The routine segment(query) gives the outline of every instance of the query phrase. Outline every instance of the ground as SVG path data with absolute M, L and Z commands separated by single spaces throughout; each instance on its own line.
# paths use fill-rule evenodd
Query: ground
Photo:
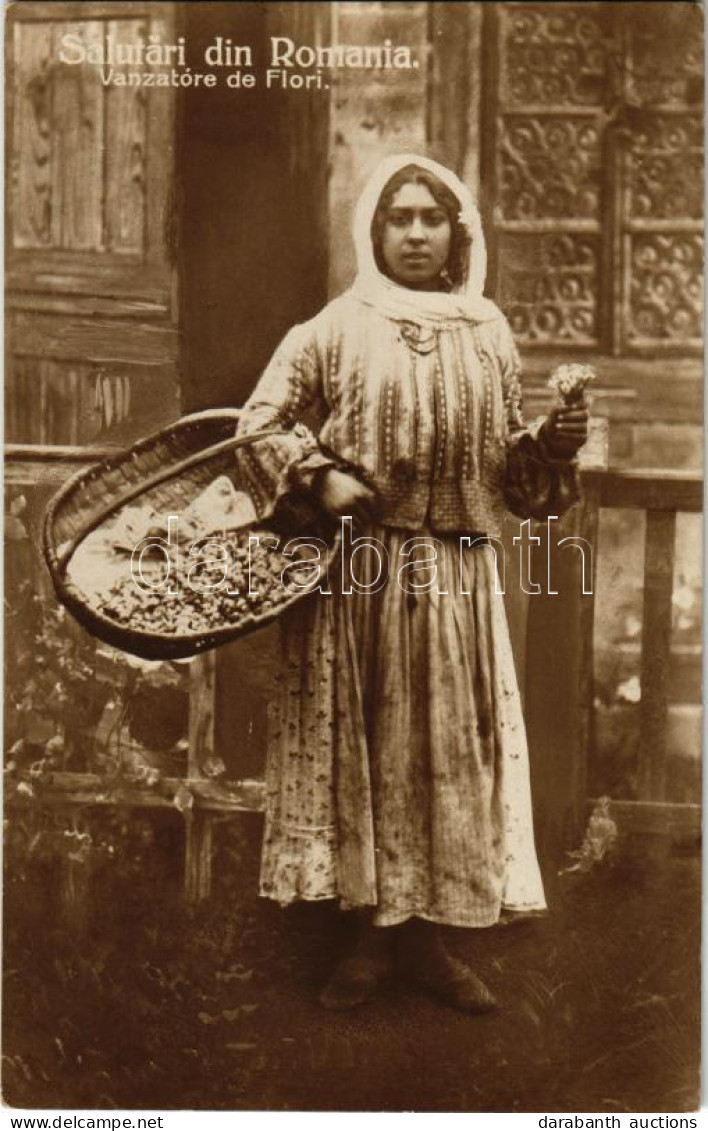
M 134 874 L 96 873 L 88 918 L 84 923 L 53 918 L 54 872 L 15 866 L 6 883 L 3 1096 L 6 1103 L 19 1107 L 584 1112 L 682 1112 L 697 1106 L 699 1050 L 700 858 L 696 844 L 624 842 L 617 857 L 584 874 L 545 873 L 552 911 L 546 919 L 476 932 L 448 930 L 449 947 L 476 968 L 501 999 L 498 1013 L 469 1018 L 398 986 L 351 1016 L 324 1012 L 316 1002 L 317 989 L 335 961 L 342 939 L 341 919 L 325 904 L 282 910 L 256 898 L 258 817 L 244 817 L 221 828 L 213 899 L 195 914 L 186 912 L 164 859 L 165 844 L 147 842 Z

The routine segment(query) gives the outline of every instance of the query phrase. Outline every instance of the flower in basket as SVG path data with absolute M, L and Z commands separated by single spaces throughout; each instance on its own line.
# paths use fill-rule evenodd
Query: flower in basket
M 566 403 L 580 397 L 587 385 L 597 377 L 595 371 L 591 365 L 578 363 L 560 364 L 554 371 L 546 384 L 555 392 L 562 402 Z

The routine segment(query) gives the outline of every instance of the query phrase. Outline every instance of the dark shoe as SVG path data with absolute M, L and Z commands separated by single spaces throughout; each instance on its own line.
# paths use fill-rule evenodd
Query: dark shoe
M 319 997 L 320 1005 L 331 1010 L 345 1010 L 355 1008 L 372 999 L 391 971 L 391 964 L 380 959 L 354 954 L 345 959 L 335 970 L 321 992 Z
M 435 996 L 454 1009 L 471 1014 L 480 1014 L 490 1012 L 497 1007 L 496 999 L 490 990 L 470 969 L 457 959 L 448 956 L 445 970 L 416 971 L 409 975 L 409 980 L 421 989 Z
M 495 1009 L 497 1005 L 495 997 L 485 984 L 463 963 L 449 955 L 443 943 L 439 930 L 435 924 L 418 920 L 405 924 L 400 936 L 398 954 L 398 968 L 404 980 L 428 993 L 432 994 L 451 1007 L 470 1014 L 482 1014 Z
M 320 994 L 319 1001 L 326 1009 L 343 1010 L 354 1008 L 371 999 L 382 984 L 392 972 L 394 935 L 390 929 L 373 927 L 368 916 L 357 915 L 354 920 L 355 926 L 349 952 L 333 973 Z

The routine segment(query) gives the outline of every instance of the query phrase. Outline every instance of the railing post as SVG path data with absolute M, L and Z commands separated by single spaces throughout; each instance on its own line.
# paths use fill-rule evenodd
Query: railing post
M 213 830 L 213 816 L 202 811 L 186 815 L 185 826 L 186 837 L 185 850 L 185 897 L 190 906 L 195 906 L 210 896 L 212 873 Z
M 213 651 L 196 658 L 191 666 L 189 721 L 189 743 L 187 767 L 187 776 L 190 781 L 203 776 L 202 768 L 214 752 L 216 661 Z M 192 810 L 185 814 L 185 897 L 190 904 L 196 904 L 209 896 L 211 888 L 212 828 L 212 816 L 196 810 Z
M 644 602 L 641 665 L 641 705 L 638 792 L 640 799 L 658 801 L 665 800 L 668 706 L 668 675 L 670 659 L 676 520 L 676 511 L 652 510 L 646 512 L 645 560 L 644 565 Z

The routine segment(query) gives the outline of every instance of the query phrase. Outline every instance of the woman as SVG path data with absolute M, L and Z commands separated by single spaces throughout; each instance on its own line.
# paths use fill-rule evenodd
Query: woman
M 508 325 L 498 308 L 483 296 L 486 256 L 479 216 L 465 187 L 452 172 L 425 158 L 406 156 L 383 160 L 364 189 L 354 218 L 358 273 L 354 285 L 310 321 L 288 332 L 245 407 L 239 431 L 244 434 L 275 424 L 286 434 L 251 446 L 240 457 L 241 470 L 261 516 L 270 513 L 278 497 L 294 489 L 310 491 L 332 517 L 352 516 L 358 535 L 376 538 L 396 568 L 377 586 L 378 557 L 357 553 L 357 588 L 331 579 L 333 592 L 301 603 L 282 623 L 282 666 L 269 721 L 266 822 L 260 892 L 284 905 L 297 900 L 337 899 L 341 908 L 353 910 L 351 947 L 323 990 L 322 1004 L 343 1009 L 368 999 L 396 965 L 403 976 L 463 1010 L 479 1013 L 495 1005 L 491 993 L 474 973 L 446 953 L 438 926 L 483 927 L 498 922 L 502 909 L 537 912 L 546 906 L 533 840 L 527 749 L 502 599 L 495 592 L 495 559 L 483 539 L 498 536 L 506 508 L 523 517 L 559 516 L 578 498 L 573 456 L 586 437 L 586 406 L 554 410 L 542 424 L 527 429 L 522 422 L 518 358 Z M 318 416 L 316 434 L 299 423 L 305 411 Z

